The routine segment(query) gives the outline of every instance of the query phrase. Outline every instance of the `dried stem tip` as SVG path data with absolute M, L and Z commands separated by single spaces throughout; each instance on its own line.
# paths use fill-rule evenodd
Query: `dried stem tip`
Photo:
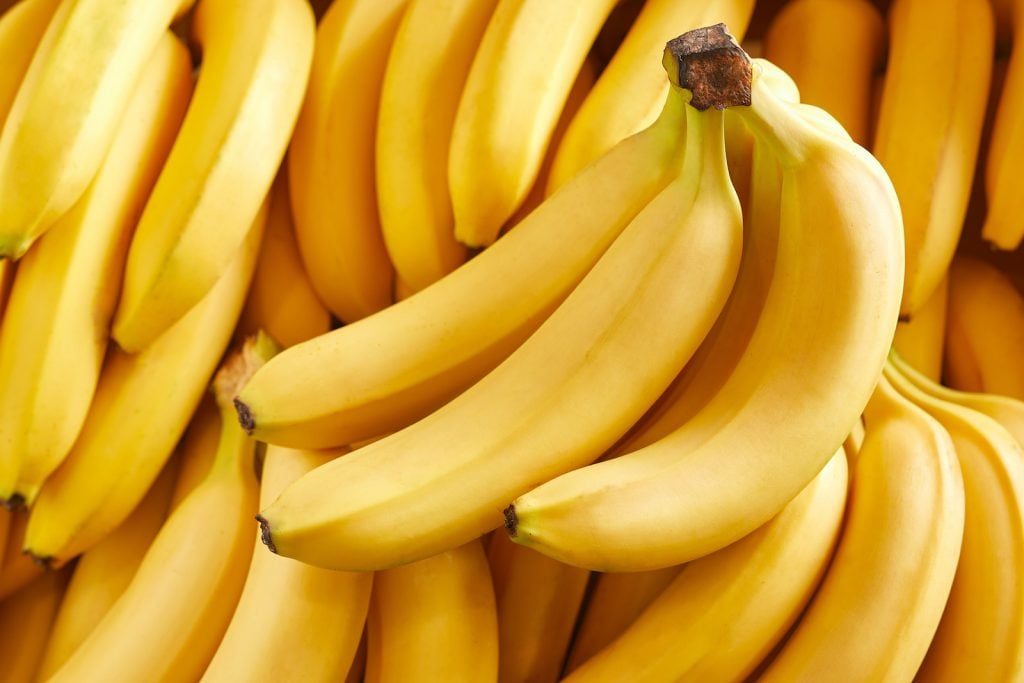
M 719 110 L 734 106 L 749 106 L 751 102 L 752 69 L 749 57 L 728 32 L 724 22 L 715 25 L 691 30 L 669 41 L 666 45 L 663 63 L 673 84 L 692 93 L 691 105 L 701 112 L 712 106 Z

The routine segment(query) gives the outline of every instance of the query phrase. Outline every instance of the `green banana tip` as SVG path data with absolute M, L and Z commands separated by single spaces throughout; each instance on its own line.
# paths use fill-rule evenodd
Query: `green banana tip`
M 510 538 L 514 538 L 517 533 L 518 521 L 514 504 L 511 504 L 504 509 L 504 527 Z
M 272 553 L 277 554 L 277 549 L 272 539 L 269 522 L 262 515 L 258 514 L 255 517 L 260 526 L 260 537 L 262 541 Z
M 724 22 L 713 25 L 694 29 L 668 41 L 665 48 L 663 64 L 673 85 L 692 92 L 691 105 L 700 112 L 712 107 L 720 110 L 736 106 L 749 106 L 751 102 L 752 70 L 751 60 L 728 30 Z

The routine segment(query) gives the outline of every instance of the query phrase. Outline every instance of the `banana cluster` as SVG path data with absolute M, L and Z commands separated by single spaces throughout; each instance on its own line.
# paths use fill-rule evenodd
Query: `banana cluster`
M 1023 0 L 225 0 L 0 0 L 0 681 L 425 682 L 1024 681 L 1024 306 L 1016 248 L 1024 232 L 1014 161 L 1024 150 L 1024 58 L 1012 47 Z

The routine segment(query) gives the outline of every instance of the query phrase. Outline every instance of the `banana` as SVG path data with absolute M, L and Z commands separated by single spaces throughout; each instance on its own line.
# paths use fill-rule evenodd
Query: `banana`
M 0 680 L 16 683 L 28 683 L 35 680 L 43 680 L 37 673 L 52 624 L 66 586 L 70 569 L 65 569 L 58 572 L 48 572 L 39 576 L 18 592 L 0 603 Z
M 455 117 L 448 158 L 448 184 L 451 197 L 456 239 L 469 247 L 484 247 L 493 243 L 505 223 L 526 198 L 537 177 L 547 147 L 574 80 L 615 0 L 576 0 L 572 2 L 551 2 L 547 0 L 499 0 L 481 41 L 465 84 Z
M 249 519 L 257 508 L 258 488 L 253 469 L 255 444 L 235 423 L 231 402 L 237 383 L 274 352 L 273 342 L 261 335 L 247 342 L 240 353 L 230 356 L 213 381 L 223 428 L 214 464 L 205 480 L 172 512 L 151 545 L 129 585 L 88 636 L 49 680 L 53 683 L 88 681 L 195 681 L 201 676 L 224 634 L 241 593 L 253 547 Z
M 1016 250 L 1024 236 L 1024 225 L 1021 220 L 1024 203 L 1014 183 L 1016 173 L 1013 169 L 1014 162 L 1024 151 L 1024 31 L 1024 3 L 1020 0 L 1008 0 L 1002 3 L 1005 15 L 1003 24 L 1011 26 L 1014 39 L 1005 81 L 999 101 L 989 147 L 988 157 L 984 171 L 987 210 L 981 236 L 997 249 Z
M 944 369 L 947 383 L 954 388 L 969 391 L 979 391 L 1024 399 L 1024 363 L 1019 350 L 1024 346 L 1024 297 L 1017 290 L 1009 278 L 994 266 L 976 259 L 962 256 L 955 259 L 950 267 L 949 296 L 946 327 Z
M 883 377 L 866 409 L 866 438 L 852 474 L 852 489 L 844 529 L 829 570 L 794 631 L 760 680 L 769 683 L 803 680 L 858 681 L 872 680 L 909 681 L 914 677 L 939 624 L 959 558 L 964 526 L 964 486 L 951 437 L 935 419 L 899 395 Z
M 912 365 L 934 381 L 939 381 L 942 369 L 949 288 L 949 277 L 946 275 L 913 320 L 898 322 L 893 344 L 894 348 Z
M 676 89 L 667 101 L 661 117 L 653 126 L 621 143 L 492 246 L 432 286 L 375 315 L 284 351 L 254 376 L 238 397 L 240 412 L 258 440 L 291 447 L 324 448 L 348 444 L 402 428 L 432 412 L 477 381 L 519 346 L 572 290 L 626 225 L 671 180 L 685 135 L 685 95 Z
M 39 666 L 37 678 L 45 681 L 58 669 L 86 638 L 130 583 L 150 545 L 167 517 L 172 490 L 178 471 L 179 460 L 173 459 L 168 463 L 138 506 L 123 523 L 78 560 L 55 618 Z
M 467 544 L 406 566 L 379 572 L 375 578 L 368 625 L 366 683 L 406 683 L 438 681 L 477 683 L 498 680 L 498 639 L 494 597 L 487 563 L 480 540 L 473 540 Z
M 1 131 L 38 46 L 60 0 L 22 0 L 0 16 L 0 62 L 4 67 L 0 72 L 0 129 Z
M 280 164 L 299 111 L 312 58 L 315 32 L 312 10 L 304 0 L 201 0 L 193 19 L 193 33 L 203 52 L 198 82 L 177 139 L 139 221 L 128 252 L 121 292 L 111 334 L 124 352 L 140 352 L 196 305 L 212 288 L 229 266 L 255 219 Z
M 462 544 L 500 525 L 504 502 L 545 480 L 594 460 L 631 426 L 667 386 L 706 335 L 725 302 L 734 281 L 740 257 L 742 228 L 738 200 L 728 178 L 724 151 L 723 114 L 717 107 L 698 112 L 706 98 L 687 106 L 687 144 L 677 177 L 642 210 L 568 297 L 526 342 L 479 382 L 424 419 L 311 472 L 290 486 L 259 518 L 268 547 L 284 555 L 324 567 L 349 570 L 381 569 L 414 561 Z M 742 52 L 720 50 L 720 27 L 685 36 L 666 51 L 666 68 L 679 80 L 692 73 L 674 63 L 703 59 L 709 50 L 724 64 L 708 70 L 716 75 L 694 84 L 678 80 L 676 87 L 698 92 L 693 96 L 729 98 L 733 91 L 708 93 L 703 86 L 719 83 L 722 69 L 750 70 Z
M 238 330 L 245 336 L 263 330 L 282 346 L 288 347 L 326 333 L 331 329 L 331 315 L 320 301 L 305 271 L 297 246 L 291 214 L 287 180 L 282 170 L 271 189 L 269 212 L 259 259 Z
M 790 74 L 799 86 L 803 101 L 823 107 L 838 120 L 858 144 L 866 147 L 870 141 L 871 127 L 870 114 L 874 74 L 882 64 L 885 35 L 883 19 L 878 9 L 868 0 L 795 0 L 784 5 L 772 20 L 764 39 L 764 56 Z
M 168 32 L 154 50 L 130 101 L 108 153 L 90 186 L 71 210 L 64 214 L 20 261 L 0 335 L 0 495 L 11 504 L 33 504 L 41 486 L 69 452 L 85 420 L 97 383 L 107 346 L 109 326 L 117 300 L 126 250 L 134 227 L 175 137 L 191 93 L 191 62 L 187 48 Z
M 908 381 L 891 364 L 886 367 L 885 376 L 899 392 L 938 420 L 952 437 L 964 482 L 966 508 L 962 547 L 951 591 L 937 631 L 917 677 L 921 681 L 1012 680 L 1024 673 L 1024 588 L 1019 580 L 1017 568 L 1024 564 L 1024 450 L 1007 430 L 992 418 L 962 406 L 939 399 Z
M 531 550 L 513 543 L 503 534 L 493 537 L 488 548 L 488 560 L 494 556 L 496 547 L 508 547 L 501 578 L 493 575 L 498 625 L 499 681 L 531 681 L 537 683 L 558 681 L 571 640 L 590 574 L 585 570 L 560 563 Z
M 103 161 L 121 123 L 123 114 L 146 65 L 180 6 L 182 0 L 134 0 L 113 3 L 106 0 L 79 0 L 59 4 L 40 42 L 0 134 L 0 225 L 0 257 L 17 259 L 83 195 Z
M 647 572 L 595 574 L 593 583 L 575 634 L 565 668 L 565 673 L 570 673 L 623 633 L 678 575 L 682 567 L 676 566 Z
M 306 565 L 257 549 L 252 558 L 245 584 L 230 623 L 202 679 L 211 683 L 222 681 L 274 682 L 290 679 L 307 683 L 335 681 L 351 667 L 363 630 L 369 604 L 373 574 L 336 572 Z M 285 486 L 312 469 L 339 455 L 336 451 L 298 451 L 271 446 L 267 450 L 263 467 L 259 501 L 261 506 L 270 504 Z M 259 537 L 252 540 L 260 545 Z
M 168 509 L 173 510 L 207 475 L 215 457 L 221 431 L 220 417 L 214 400 L 211 394 L 207 393 L 192 416 L 188 426 L 173 455 L 181 462 Z
M 862 148 L 809 120 L 805 106 L 781 102 L 759 78 L 754 80 L 752 106 L 735 108 L 782 166 L 780 212 L 773 273 L 758 321 L 742 355 L 712 398 L 685 424 L 660 440 L 628 454 L 565 474 L 517 498 L 506 511 L 506 525 L 514 540 L 570 564 L 603 571 L 635 571 L 675 565 L 709 554 L 745 536 L 773 516 L 813 478 L 844 440 L 871 393 L 886 356 L 896 324 L 903 267 L 899 206 L 891 184 L 877 161 Z
M 686 565 L 673 581 L 620 636 L 573 672 L 566 680 L 575 683 L 606 681 L 743 681 L 783 637 L 811 597 L 826 568 L 839 535 L 847 489 L 847 464 L 841 448 L 805 489 L 766 525 L 726 548 Z
M 623 139 L 648 126 L 658 114 L 669 90 L 662 73 L 656 66 L 662 49 L 667 40 L 689 29 L 724 22 L 738 42 L 743 39 L 755 4 L 752 0 L 647 0 L 592 91 L 574 118 L 558 148 L 548 184 L 549 193 L 561 186 Z
M 115 350 L 108 354 L 94 399 L 79 438 L 61 467 L 47 480 L 31 512 L 24 549 L 42 562 L 61 564 L 94 545 L 128 516 L 157 476 L 195 410 L 227 344 L 243 304 L 258 253 L 266 209 L 262 209 L 230 268 L 203 301 L 144 351 L 132 356 Z
M 381 232 L 398 279 L 417 291 L 440 278 L 465 261 L 468 251 L 454 237 L 454 219 L 447 178 L 449 148 L 458 104 L 476 52 L 498 0 L 411 0 L 393 42 L 383 80 L 376 137 L 376 176 Z
M 894 0 L 889 13 L 890 42 L 887 67 L 873 151 L 888 173 L 899 195 L 903 216 L 906 245 L 906 269 L 900 315 L 907 320 L 916 315 L 940 283 L 950 263 L 961 232 L 971 188 L 990 83 L 994 48 L 994 28 L 991 6 L 986 0 L 954 0 L 937 4 L 929 0 Z
M 862 418 L 858 417 L 854 422 L 852 428 L 843 445 L 846 456 L 851 468 L 855 465 L 856 460 L 863 445 L 865 435 L 865 428 Z
M 290 146 L 288 157 L 289 178 L 296 234 L 301 254 L 314 289 L 330 311 L 348 324 L 390 305 L 393 274 L 380 230 L 375 182 L 375 145 L 381 86 L 393 38 L 409 0 L 350 0 L 333 2 L 319 23 L 309 85 Z

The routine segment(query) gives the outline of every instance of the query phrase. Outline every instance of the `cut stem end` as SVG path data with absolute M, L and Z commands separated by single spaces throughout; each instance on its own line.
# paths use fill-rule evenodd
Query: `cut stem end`
M 724 22 L 714 25 L 691 30 L 669 41 L 666 45 L 663 62 L 673 84 L 692 93 L 691 105 L 700 112 L 712 107 L 720 110 L 735 106 L 749 106 L 751 102 L 752 69 L 750 58 L 729 33 Z

